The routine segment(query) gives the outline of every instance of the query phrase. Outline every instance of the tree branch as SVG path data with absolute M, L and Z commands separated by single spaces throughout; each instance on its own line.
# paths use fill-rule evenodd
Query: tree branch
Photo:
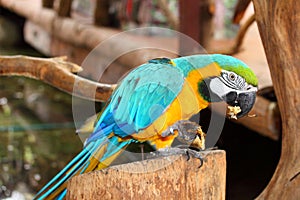
M 300 144 L 299 140 L 300 132 L 300 125 L 299 121 L 300 117 L 300 70 L 299 66 L 300 60 L 299 54 L 300 50 L 300 36 L 299 32 L 300 26 L 300 18 L 299 16 L 300 4 L 298 0 L 283 1 L 277 0 L 271 0 L 267 1 L 259 0 L 253 0 L 257 23 L 265 51 L 271 74 L 280 112 L 282 119 L 282 140 L 281 157 L 274 174 L 268 185 L 257 199 L 300 199 L 300 179 L 298 175 L 300 168 Z
M 0 76 L 23 76 L 32 78 L 40 80 L 49 84 L 59 89 L 72 95 L 91 100 L 96 101 L 107 101 L 116 85 L 106 84 L 100 83 L 89 80 L 74 74 L 82 70 L 81 67 L 73 63 L 66 61 L 66 57 L 50 58 L 40 58 L 25 56 L 0 56 Z
M 236 4 L 233 18 L 232 20 L 234 22 L 232 23 L 239 24 L 244 15 L 246 11 L 246 10 L 251 2 L 251 0 L 238 0 L 237 4 Z

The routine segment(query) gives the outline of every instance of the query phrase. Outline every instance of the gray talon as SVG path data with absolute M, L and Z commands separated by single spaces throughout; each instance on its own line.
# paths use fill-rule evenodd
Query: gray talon
M 200 164 L 198 168 L 201 168 L 203 166 L 204 160 L 200 154 L 199 151 L 191 149 L 187 149 L 186 152 L 187 158 L 188 156 L 187 161 L 190 160 L 191 155 L 196 158 L 200 160 Z

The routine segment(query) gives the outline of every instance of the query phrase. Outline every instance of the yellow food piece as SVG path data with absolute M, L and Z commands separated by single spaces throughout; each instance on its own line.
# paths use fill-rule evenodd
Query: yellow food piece
M 237 116 L 236 115 L 241 112 L 241 108 L 238 106 L 228 106 L 227 105 L 228 111 L 227 113 L 230 119 L 237 119 Z
M 206 135 L 202 130 L 200 126 L 197 129 L 197 134 L 194 140 L 191 145 L 192 146 L 198 148 L 202 150 L 205 150 L 205 139 Z

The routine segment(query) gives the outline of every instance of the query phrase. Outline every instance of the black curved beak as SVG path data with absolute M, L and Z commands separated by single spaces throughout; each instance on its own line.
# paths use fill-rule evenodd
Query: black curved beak
M 256 98 L 256 92 L 252 91 L 250 92 L 245 92 L 237 94 L 236 92 L 231 92 L 226 95 L 224 99 L 227 104 L 231 106 L 239 106 L 241 110 L 241 112 L 237 114 L 237 118 L 240 118 L 248 114 L 249 112 L 252 108 L 255 102 Z

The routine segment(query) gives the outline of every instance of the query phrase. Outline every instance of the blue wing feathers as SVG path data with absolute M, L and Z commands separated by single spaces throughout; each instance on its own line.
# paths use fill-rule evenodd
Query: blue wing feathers
M 86 143 L 86 145 L 90 143 L 92 141 L 99 140 L 97 139 L 105 138 L 112 132 L 113 128 L 116 125 L 113 123 L 111 124 L 110 124 L 106 127 L 102 129 L 101 126 L 96 128 L 95 129 L 95 130 L 90 136 L 87 140 Z
M 125 137 L 131 134 L 136 133 L 147 127 L 156 119 L 161 115 L 175 98 L 181 90 L 184 80 L 182 72 L 178 69 L 168 64 L 159 64 L 149 63 L 141 66 L 126 76 L 113 94 L 109 105 L 105 113 L 108 117 L 110 121 L 108 122 L 106 117 L 101 117 L 95 129 L 96 135 L 102 123 L 108 124 L 109 122 L 114 124 L 119 127 L 113 127 L 114 132 L 121 137 Z M 90 136 L 95 139 L 95 132 Z M 150 113 L 151 110 L 155 110 L 155 112 Z M 151 78 L 148 74 L 152 74 Z

